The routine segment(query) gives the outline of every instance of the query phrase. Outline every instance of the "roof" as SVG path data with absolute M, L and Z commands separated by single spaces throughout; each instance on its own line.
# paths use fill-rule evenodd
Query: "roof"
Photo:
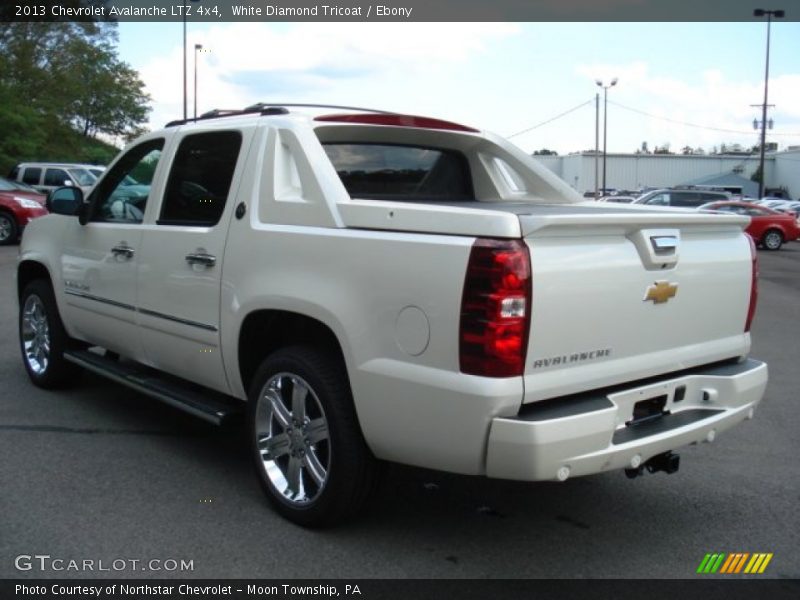
M 680 185 L 688 185 L 735 186 L 741 186 L 744 195 L 749 196 L 757 196 L 759 189 L 758 183 L 751 180 L 736 173 L 729 172 L 707 175 L 690 181 L 684 182 Z

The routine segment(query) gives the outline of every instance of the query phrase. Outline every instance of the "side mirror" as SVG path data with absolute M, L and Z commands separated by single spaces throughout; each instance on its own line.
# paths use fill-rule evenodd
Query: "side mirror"
M 46 207 L 50 213 L 68 216 L 75 216 L 78 212 L 79 208 L 83 205 L 84 201 L 83 193 L 81 189 L 77 187 L 61 187 L 50 192 L 47 197 L 46 203 Z

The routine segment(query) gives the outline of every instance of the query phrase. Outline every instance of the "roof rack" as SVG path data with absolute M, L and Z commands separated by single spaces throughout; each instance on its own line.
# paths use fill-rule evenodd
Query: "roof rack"
M 348 110 L 381 114 L 397 114 L 392 111 L 387 111 L 376 109 L 339 105 L 304 103 L 256 103 L 245 109 L 246 110 L 256 110 L 271 107 L 285 107 L 308 108 L 321 108 L 343 110 Z
M 175 120 L 168 122 L 165 127 L 172 127 L 202 120 L 245 115 L 258 113 L 263 116 L 267 116 L 288 114 L 289 110 L 285 107 L 302 108 L 320 108 L 358 111 L 379 114 L 397 114 L 390 111 L 386 111 L 375 109 L 337 105 L 302 103 L 268 103 L 260 102 L 241 109 L 213 109 L 202 114 L 199 117 Z

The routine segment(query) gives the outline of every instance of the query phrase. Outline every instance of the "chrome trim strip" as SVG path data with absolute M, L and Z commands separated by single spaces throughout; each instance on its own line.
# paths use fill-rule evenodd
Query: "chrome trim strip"
M 217 332 L 218 328 L 215 326 L 189 320 L 142 308 L 138 308 L 137 311 L 141 314 L 159 318 L 209 331 Z
M 84 298 L 128 310 L 133 311 L 137 310 L 135 306 L 120 302 L 96 296 L 83 292 L 76 291 L 71 289 L 65 289 L 64 291 L 66 294 Z
M 144 315 L 150 316 L 201 329 L 206 331 L 217 332 L 218 328 L 215 326 L 189 320 L 146 309 L 140 308 L 124 303 L 65 288 L 64 292 L 67 294 L 99 302 L 127 310 L 134 311 Z

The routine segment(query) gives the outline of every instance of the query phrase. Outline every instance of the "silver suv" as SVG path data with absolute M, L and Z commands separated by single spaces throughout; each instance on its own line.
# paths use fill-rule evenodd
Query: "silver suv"
M 730 194 L 723 192 L 711 191 L 695 189 L 659 189 L 647 193 L 641 196 L 634 201 L 635 204 L 644 204 L 654 206 L 668 206 L 673 207 L 696 208 L 705 203 L 720 201 L 726 201 L 731 199 Z
M 85 194 L 91 189 L 97 179 L 84 165 L 71 163 L 45 163 L 32 162 L 28 163 L 21 163 L 14 167 L 9 175 L 9 179 L 25 183 L 46 194 L 59 187 L 68 186 L 80 187 Z

